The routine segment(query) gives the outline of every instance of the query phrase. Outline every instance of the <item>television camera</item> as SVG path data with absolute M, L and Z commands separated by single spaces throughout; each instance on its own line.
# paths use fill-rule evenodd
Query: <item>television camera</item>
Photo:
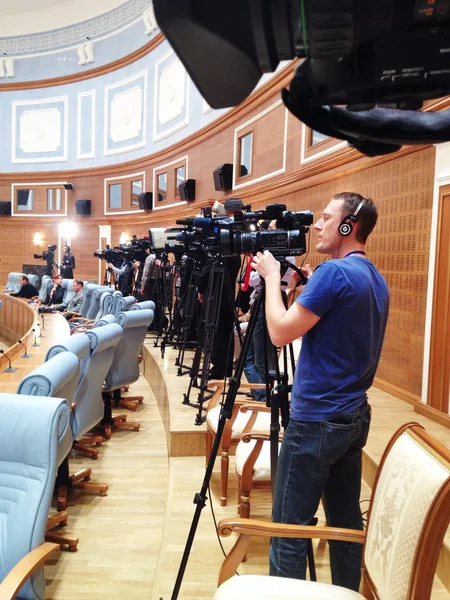
M 292 212 L 287 210 L 285 204 L 275 204 L 269 205 L 264 209 L 251 213 L 251 205 L 244 205 L 240 199 L 230 199 L 225 202 L 225 208 L 228 214 L 233 213 L 233 218 L 227 217 L 210 218 L 198 217 L 175 221 L 178 224 L 185 225 L 185 229 L 175 237 L 186 246 L 192 247 L 203 246 L 210 255 L 230 256 L 269 250 L 275 256 L 298 256 L 306 253 L 306 234 L 313 221 L 313 213 L 309 211 Z M 260 228 L 258 223 L 262 220 L 276 221 L 276 229 L 268 231 Z
M 429 144 L 450 140 L 450 111 L 416 113 L 424 101 L 449 95 L 450 88 L 450 6 L 447 2 L 422 0 L 334 0 L 281 0 L 274 2 L 267 0 L 154 0 L 155 15 L 160 28 L 175 51 L 202 95 L 212 108 L 224 108 L 238 105 L 251 93 L 264 73 L 274 72 L 282 60 L 302 59 L 295 72 L 289 90 L 282 90 L 283 101 L 291 112 L 308 126 L 328 136 L 346 140 L 362 152 L 370 156 L 395 152 L 404 144 Z
M 51 277 L 57 274 L 58 266 L 55 261 L 55 252 L 57 248 L 57 245 L 48 245 L 47 250 L 42 252 L 42 254 L 35 254 L 33 255 L 35 259 L 41 259 L 46 261 L 46 265 L 45 274 Z

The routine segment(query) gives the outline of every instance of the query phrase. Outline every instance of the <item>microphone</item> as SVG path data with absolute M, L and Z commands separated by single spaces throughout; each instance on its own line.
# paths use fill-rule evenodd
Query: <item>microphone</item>
M 4 372 L 11 373 L 16 371 L 18 369 L 11 366 L 11 361 L 10 359 L 3 349 L 0 349 L 0 354 L 2 354 L 7 359 L 9 363 L 9 367 L 8 368 L 4 370 Z
M 39 347 L 40 345 L 37 340 L 38 340 L 38 329 L 40 332 L 39 326 L 37 323 L 37 329 L 33 328 L 32 331 L 34 334 L 34 340 L 33 347 Z
M 25 350 L 24 354 L 20 357 L 23 358 L 30 358 L 31 356 L 27 351 L 27 347 L 19 338 L 18 343 L 22 345 Z

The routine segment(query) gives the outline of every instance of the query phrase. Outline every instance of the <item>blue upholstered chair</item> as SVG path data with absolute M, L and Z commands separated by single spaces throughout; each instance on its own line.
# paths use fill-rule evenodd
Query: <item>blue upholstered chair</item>
M 12 272 L 8 274 L 7 285 L 6 283 L 5 291 L 16 293 L 16 292 L 20 291 L 21 287 L 21 285 L 19 282 L 19 278 L 26 274 L 22 273 L 16 272 Z
M 64 352 L 56 356 L 39 366 L 21 380 L 17 390 L 17 394 L 35 396 L 63 397 L 67 399 L 71 405 L 74 399 L 75 392 L 79 381 L 79 360 L 75 355 L 69 352 Z M 60 441 L 58 448 L 58 465 L 60 465 L 69 452 L 72 446 L 73 439 L 71 429 L 68 427 L 66 434 Z
M 44 275 L 41 281 L 41 285 L 39 291 L 39 300 L 44 301 L 46 301 L 45 300 L 50 289 L 52 285 L 52 279 L 49 275 Z
M 39 279 L 38 275 L 34 274 L 27 274 L 28 279 L 30 284 L 34 285 L 38 290 L 39 287 Z
M 146 301 L 138 302 L 133 304 L 130 308 L 129 310 L 150 310 L 155 311 L 155 304 L 152 300 L 148 300 Z
M 143 345 L 148 327 L 153 319 L 153 311 L 148 310 L 121 312 L 117 317 L 117 322 L 122 328 L 122 335 L 116 347 L 112 364 L 106 376 L 103 397 L 105 404 L 104 422 L 106 435 L 110 434 L 111 426 L 120 426 L 138 430 L 140 426 L 138 422 L 126 423 L 126 415 L 112 416 L 111 392 L 113 393 L 116 407 L 121 404 L 136 411 L 136 402 L 142 402 L 142 397 L 121 399 L 120 388 L 131 384 L 138 380 L 140 374 L 139 367 L 139 354 Z
M 100 327 L 110 324 L 115 323 L 117 323 L 117 319 L 113 314 L 110 314 L 106 315 L 100 319 L 96 320 L 93 327 L 94 329 Z
M 27 600 L 43 600 L 45 596 L 45 581 L 42 564 L 60 548 L 57 544 L 44 543 L 48 513 L 52 497 L 57 466 L 58 450 L 69 429 L 70 408 L 66 399 L 7 394 L 0 394 L 0 508 L 1 512 L 0 527 L 1 552 L 0 567 L 0 597 Z
M 95 320 L 95 319 L 99 313 L 100 309 L 100 301 L 103 293 L 112 294 L 114 290 L 110 287 L 104 286 L 99 286 L 93 290 L 92 297 L 88 313 L 87 312 L 86 318 L 91 321 Z
M 83 332 L 94 327 L 97 321 L 103 317 L 111 313 L 113 301 L 112 287 L 111 290 L 107 292 L 103 292 L 100 297 L 100 302 L 99 309 L 96 315 L 95 319 L 81 319 L 77 317 L 70 320 L 71 330 L 71 334 Z M 96 295 L 94 291 L 92 303 L 96 302 Z
M 114 314 L 116 314 L 116 305 L 119 299 L 123 297 L 122 293 L 118 290 L 115 290 L 112 295 L 113 299 L 113 304 L 111 309 L 111 313 Z
M 116 316 L 123 312 L 130 310 L 130 309 L 136 302 L 136 300 L 134 296 L 127 296 L 119 299 L 117 301 L 114 306 L 113 313 Z
M 99 424 L 103 417 L 104 409 L 102 394 L 102 386 L 113 359 L 115 348 L 122 334 L 122 328 L 117 324 L 112 324 L 72 336 L 65 342 L 55 346 L 49 351 L 55 357 L 65 350 L 69 350 L 77 354 L 80 360 L 80 367 L 81 376 L 74 397 L 74 405 L 71 415 L 71 426 L 73 438 L 77 440 L 74 444 L 74 448 L 88 454 L 93 458 L 98 458 L 98 449 L 88 448 L 86 444 L 97 444 L 102 442 L 103 438 L 99 436 L 83 438 L 85 434 Z M 91 474 L 91 468 L 82 469 L 73 475 L 69 475 L 67 464 L 65 473 L 59 475 L 65 477 L 67 486 L 72 489 L 94 492 L 98 492 L 101 496 L 105 496 L 108 488 L 107 484 L 94 483 L 90 482 Z
M 83 291 L 84 289 L 83 296 L 83 300 L 80 311 L 82 319 L 86 319 L 89 312 L 93 294 L 94 290 L 99 287 L 97 284 L 89 283 L 84 286 Z

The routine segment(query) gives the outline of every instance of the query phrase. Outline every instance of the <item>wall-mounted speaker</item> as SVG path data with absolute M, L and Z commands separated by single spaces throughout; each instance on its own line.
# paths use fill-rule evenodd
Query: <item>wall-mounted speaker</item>
M 4 201 L 0 202 L 0 216 L 10 216 L 12 211 L 11 210 L 12 205 L 11 201 Z
M 64 183 L 63 186 L 65 190 L 74 190 L 74 188 L 73 184 L 69 183 Z
M 228 163 L 222 165 L 215 169 L 213 173 L 215 190 L 219 191 L 222 190 L 228 190 L 232 189 L 233 169 L 233 165 Z
M 85 199 L 80 199 L 75 202 L 76 212 L 76 214 L 81 215 L 90 215 L 91 213 L 91 200 Z
M 181 200 L 186 201 L 191 201 L 195 200 L 196 179 L 188 179 L 181 183 L 178 187 L 180 195 Z
M 139 194 L 138 198 L 139 204 L 139 208 L 145 210 L 152 210 L 153 208 L 153 193 L 151 192 L 146 192 Z

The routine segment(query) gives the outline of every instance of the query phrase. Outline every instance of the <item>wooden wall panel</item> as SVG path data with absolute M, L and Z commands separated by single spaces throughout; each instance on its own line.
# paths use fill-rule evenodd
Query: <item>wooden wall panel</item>
M 288 72 L 275 76 L 271 84 L 258 91 L 238 107 L 229 111 L 209 126 L 177 144 L 149 157 L 121 164 L 75 172 L 0 174 L 0 200 L 11 199 L 11 182 L 29 181 L 71 181 L 76 189 L 68 193 L 68 218 L 63 220 L 75 221 L 80 233 L 72 238 L 72 248 L 77 260 L 76 276 L 85 279 L 98 279 L 98 260 L 91 255 L 99 246 L 98 225 L 111 225 L 112 245 L 117 244 L 122 233 L 140 236 L 147 235 L 149 227 L 174 226 L 175 221 L 195 214 L 212 199 L 221 201 L 236 195 L 257 209 L 274 202 L 283 202 L 292 210 L 310 209 L 319 215 L 335 191 L 354 190 L 370 196 L 379 204 L 380 220 L 368 246 L 371 257 L 386 277 L 391 289 L 391 311 L 385 345 L 378 373 L 379 379 L 402 391 L 411 399 L 418 399 L 421 392 L 422 368 L 434 169 L 434 147 L 406 148 L 394 155 L 369 159 L 349 147 L 301 165 L 301 125 L 292 115 L 288 116 L 286 159 L 286 172 L 235 191 L 214 191 L 213 170 L 223 163 L 233 163 L 235 130 L 274 104 L 279 98 L 279 90 L 291 80 Z M 196 180 L 196 198 L 194 202 L 142 213 L 109 216 L 104 214 L 104 178 L 125 176 L 145 170 L 146 182 L 145 191 L 153 191 L 153 171 L 164 164 L 175 162 L 188 156 L 188 177 Z M 0 217 L 0 282 L 5 282 L 8 271 L 19 270 L 22 264 L 34 262 L 31 258 L 36 249 L 32 241 L 35 231 L 43 231 L 46 244 L 57 240 L 56 223 L 59 219 L 27 219 L 11 217 Z M 281 141 L 284 137 L 285 110 L 281 105 L 266 118 L 258 120 L 257 137 L 260 143 L 254 155 L 253 173 L 263 175 L 279 166 Z M 75 214 L 76 199 L 91 199 L 93 213 L 86 218 Z M 314 266 L 323 258 L 314 252 L 315 236 L 312 230 L 310 255 L 305 259 Z

